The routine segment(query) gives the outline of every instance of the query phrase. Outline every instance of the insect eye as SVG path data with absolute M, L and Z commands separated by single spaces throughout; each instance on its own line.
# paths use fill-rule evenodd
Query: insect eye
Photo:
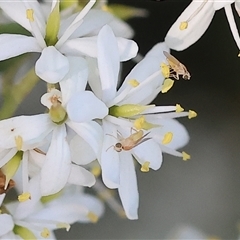
M 184 80 L 188 80 L 189 78 L 189 76 L 188 75 L 184 75 L 183 78 Z
M 120 143 L 116 143 L 115 145 L 115 149 L 117 152 L 121 152 L 123 148 L 122 149 L 122 144 Z

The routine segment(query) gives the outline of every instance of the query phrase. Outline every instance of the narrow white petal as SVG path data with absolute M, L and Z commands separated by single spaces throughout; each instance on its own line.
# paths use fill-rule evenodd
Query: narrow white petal
M 104 102 L 111 100 L 115 97 L 119 71 L 120 67 L 120 59 L 116 37 L 114 35 L 111 28 L 110 27 L 106 25 L 100 31 L 98 37 L 97 45 L 98 47 L 98 62 L 99 72 L 101 80 L 102 90 L 103 94 L 102 98 Z
M 60 83 L 59 82 L 62 94 L 62 102 L 63 106 L 65 106 L 73 94 L 80 91 L 84 91 L 86 87 L 88 75 L 88 71 L 87 64 L 85 59 L 80 57 L 68 57 L 69 63 L 70 68 L 68 73 Z
M 64 124 L 60 126 L 56 126 L 53 133 L 52 141 L 46 156 L 46 160 L 42 168 L 41 173 L 41 191 L 44 196 L 56 193 L 64 187 L 67 182 L 71 169 L 71 159 L 70 152 L 68 144 L 66 140 L 66 129 Z
M 105 104 L 96 97 L 92 92 L 88 91 L 83 91 L 85 92 L 79 92 L 73 95 L 70 99 L 67 105 L 67 112 L 70 119 L 75 122 L 87 122 L 92 120 L 93 119 L 103 119 L 108 113 L 108 109 Z
M 10 215 L 3 213 L 4 214 L 0 214 L 0 225 L 1 227 L 0 236 L 2 236 L 8 233 L 8 232 L 13 230 L 14 224 L 12 217 Z
M 160 146 L 154 141 L 150 139 L 150 140 L 140 144 L 132 150 L 133 153 L 136 158 L 141 165 L 145 163 L 146 162 L 150 162 L 150 163 L 149 167 L 155 170 L 159 169 L 161 167 L 162 161 L 162 154 Z
M 68 183 L 72 184 L 77 185 L 88 187 L 90 187 L 94 185 L 96 181 L 94 175 L 90 172 L 84 168 L 83 167 L 72 164 L 71 169 L 71 171 L 68 179 Z
M 101 150 L 102 145 L 103 133 L 101 126 L 97 123 L 93 121 L 91 121 L 87 123 L 78 123 L 70 122 L 70 121 L 67 123 L 69 127 L 73 129 L 82 139 L 88 143 L 89 147 L 91 147 L 95 154 L 96 157 L 98 157 Z M 93 153 L 88 153 L 88 152 L 84 154 L 88 154 L 92 156 L 93 156 Z
M 128 152 L 121 152 L 120 159 L 120 185 L 118 189 L 121 200 L 127 217 L 132 220 L 138 219 L 138 214 L 139 196 L 137 182 L 136 174 L 134 165 L 132 157 L 130 153 Z
M 198 13 L 197 15 L 193 17 L 189 23 L 187 28 L 183 30 L 180 30 L 180 23 L 187 21 L 189 17 L 191 17 L 194 12 L 196 12 L 199 7 L 203 4 L 204 0 L 198 1 L 199 0 L 194 0 L 183 12 L 172 26 L 165 37 L 165 41 L 168 46 L 169 47 L 176 50 L 183 50 L 185 49 L 197 41 L 204 33 L 207 29 L 214 15 L 215 11 L 213 5 L 214 1 L 207 1 L 203 7 Z
M 104 184 L 109 188 L 115 188 L 119 187 L 120 181 L 120 170 L 119 153 L 114 150 L 113 147 L 116 143 L 118 141 L 114 138 L 117 136 L 117 129 L 114 125 L 109 123 L 105 121 L 103 121 L 104 133 L 104 137 L 102 151 L 101 157 L 100 159 L 100 163 L 102 171 L 102 176 Z M 106 135 L 109 134 L 113 136 Z
M 14 57 L 20 55 L 24 53 L 33 52 L 41 52 L 42 50 L 40 46 L 38 44 L 35 38 L 22 35 L 14 34 L 1 34 L 0 37 L 0 61 Z
M 69 70 L 69 62 L 67 58 L 58 51 L 55 47 L 51 46 L 44 49 L 43 49 L 42 53 L 40 57 L 36 63 L 35 68 L 36 74 L 42 79 L 49 83 L 56 83 L 60 81 L 65 77 Z
M 89 163 L 97 159 L 97 156 L 93 149 L 83 138 L 78 135 L 76 135 L 70 142 L 70 146 L 72 162 L 73 162 L 80 165 L 84 165 Z M 99 151 L 98 147 L 97 150 L 98 151 Z M 92 140 L 95 141 L 95 139 Z M 98 143 L 97 146 L 99 145 Z M 81 130 L 80 131 L 81 133 Z

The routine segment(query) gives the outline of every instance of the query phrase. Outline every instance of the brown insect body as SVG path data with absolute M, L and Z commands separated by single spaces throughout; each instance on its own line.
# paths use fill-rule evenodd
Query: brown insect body
M 174 77 L 175 79 L 179 80 L 179 76 L 182 75 L 183 79 L 188 80 L 189 80 L 191 76 L 186 67 L 182 63 L 169 53 L 165 51 L 163 51 L 164 55 L 165 55 L 169 65 L 171 71 L 170 72 L 170 76 Z
M 123 150 L 126 151 L 128 151 L 132 149 L 142 143 L 146 141 L 152 139 L 150 138 L 144 138 L 151 132 L 149 132 L 144 135 L 144 132 L 141 130 L 140 130 L 135 133 L 131 134 L 129 137 L 125 138 L 123 138 L 118 132 L 118 138 L 119 142 L 112 146 L 110 147 L 113 147 L 115 151 L 120 152 Z M 107 151 L 109 149 L 108 147 Z

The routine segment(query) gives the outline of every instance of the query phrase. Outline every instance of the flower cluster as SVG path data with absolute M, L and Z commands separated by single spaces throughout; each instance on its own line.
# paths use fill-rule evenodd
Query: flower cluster
M 142 172 L 147 172 L 151 169 L 158 170 L 162 164 L 162 154 L 167 153 L 188 160 L 191 156 L 176 149 L 183 147 L 190 140 L 187 131 L 175 118 L 182 117 L 194 118 L 196 114 L 193 110 L 186 111 L 178 104 L 170 106 L 157 106 L 151 103 L 159 93 L 166 93 L 172 86 L 175 79 L 184 78 L 189 79 L 190 75 L 185 66 L 169 54 L 169 48 L 164 42 L 156 44 L 130 72 L 121 83 L 120 68 L 123 63 L 136 57 L 138 53 L 138 46 L 133 40 L 129 40 L 133 33 L 130 27 L 111 13 L 105 2 L 92 0 L 79 4 L 73 1 L 68 7 L 58 0 L 54 0 L 42 5 L 36 1 L 22 1 L 16 2 L 0 2 L 2 12 L 28 31 L 28 35 L 4 33 L 0 35 L 0 61 L 24 54 L 35 52 L 39 53 L 33 67 L 35 74 L 47 84 L 47 92 L 42 96 L 40 102 L 47 108 L 47 113 L 27 116 L 23 115 L 0 120 L 0 204 L 1 208 L 0 221 L 0 239 L 39 239 L 49 237 L 54 238 L 52 230 L 59 228 L 69 229 L 73 222 L 96 222 L 103 213 L 103 204 L 99 199 L 84 192 L 84 187 L 93 187 L 99 194 L 114 210 L 130 219 L 138 219 L 139 196 L 135 169 L 139 168 Z M 9 203 L 4 200 L 7 191 L 15 185 L 19 200 Z M 108 188 L 118 190 L 122 206 L 112 197 L 104 194 Z M 12 86 L 11 93 L 17 100 L 23 89 Z M 28 89 L 28 84 L 23 81 L 16 86 L 23 85 Z M 144 11 L 130 9 L 141 15 Z

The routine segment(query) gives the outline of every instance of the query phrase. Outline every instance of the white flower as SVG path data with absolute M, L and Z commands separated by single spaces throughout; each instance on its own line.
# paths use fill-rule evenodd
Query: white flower
M 88 74 L 87 68 L 84 59 L 72 57 L 68 59 L 71 63 L 69 72 L 65 79 L 60 82 L 61 91 L 54 89 L 42 96 L 41 102 L 50 109 L 49 113 L 52 119 L 56 124 L 54 128 L 51 142 L 46 155 L 46 160 L 41 170 L 41 188 L 43 196 L 56 193 L 64 187 L 68 180 L 69 174 L 73 171 L 71 163 L 72 161 L 78 164 L 85 164 L 93 160 L 93 157 L 81 160 L 81 158 L 87 153 L 81 154 L 77 158 L 72 155 L 67 139 L 68 135 L 67 128 L 68 127 L 76 133 L 73 134 L 82 137 L 77 139 L 78 145 L 85 141 L 89 146 L 86 150 L 90 149 L 95 153 L 90 153 L 90 157 L 92 155 L 98 156 L 99 154 L 102 140 L 102 130 L 99 124 L 91 120 L 96 119 L 102 119 L 107 115 L 108 110 L 104 103 L 94 96 L 92 92 L 85 90 Z M 89 179 L 89 172 L 79 166 L 74 167 L 79 169 L 75 174 L 77 180 L 80 170 L 87 175 L 86 178 Z M 88 186 L 92 186 L 94 183 L 91 179 L 90 183 L 84 183 Z M 72 141 L 76 141 L 75 137 Z
M 156 170 L 160 168 L 162 161 L 162 153 L 160 144 L 154 141 L 153 135 L 158 135 L 159 133 L 153 131 L 151 139 L 145 140 L 143 131 L 131 132 L 131 128 L 144 129 L 148 129 L 161 125 L 161 120 L 155 126 L 155 123 L 143 123 L 138 128 L 138 119 L 143 115 L 153 114 L 157 117 L 161 118 L 159 113 L 178 110 L 176 106 L 158 107 L 154 105 L 144 106 L 153 100 L 161 90 L 164 78 L 160 70 L 160 63 L 166 61 L 162 51 L 169 51 L 164 43 L 157 44 L 146 56 L 129 74 L 125 79 L 121 87 L 117 91 L 117 86 L 119 70 L 119 55 L 117 49 L 116 39 L 109 27 L 105 26 L 99 33 L 98 38 L 98 62 L 100 79 L 100 83 L 92 78 L 90 85 L 95 93 L 109 108 L 109 115 L 105 117 L 102 121 L 104 136 L 102 152 L 100 160 L 103 180 L 107 187 L 112 188 L 118 188 L 121 200 L 128 219 L 137 219 L 138 197 L 137 183 L 133 157 L 140 163 L 145 172 L 149 168 Z M 172 121 L 167 125 L 167 129 L 173 127 L 177 134 L 179 129 L 182 134 L 182 139 L 174 139 L 177 141 L 187 142 L 188 137 L 184 128 Z M 117 148 L 116 143 L 118 142 L 129 150 L 125 151 L 117 152 Z M 171 118 L 179 116 L 176 112 Z M 144 125 L 148 124 L 150 128 L 145 128 Z M 164 138 L 162 132 L 159 138 Z M 145 141 L 138 145 L 139 141 Z M 186 116 L 188 113 L 181 113 Z
M 40 181 L 39 176 L 36 176 L 30 180 L 29 188 L 28 190 L 31 194 L 31 200 L 23 202 L 14 202 L 3 205 L 7 212 L 0 215 L 1 228 L 0 235 L 0 239 L 42 239 L 46 238 L 51 239 L 55 239 L 53 231 L 54 229 L 65 228 L 68 232 L 71 224 L 78 222 L 96 222 L 103 213 L 104 210 L 103 205 L 99 200 L 83 192 L 71 187 L 69 187 L 50 199 L 41 198 L 39 182 Z
M 92 23 L 97 22 L 97 28 L 99 28 L 109 21 L 109 16 L 98 11 L 97 14 L 91 14 L 91 16 L 83 21 L 83 19 L 87 14 L 96 1 L 95 0 L 91 0 L 80 13 L 73 15 L 60 24 L 59 1 L 52 1 L 52 5 L 51 12 L 46 20 L 45 16 L 41 11 L 40 4 L 36 1 L 0 2 L 0 6 L 5 13 L 14 20 L 25 28 L 30 31 L 33 36 L 28 36 L 16 34 L 0 34 L 0 41 L 1 48 L 0 55 L 0 60 L 4 60 L 28 52 L 41 52 L 41 56 L 36 63 L 35 70 L 37 75 L 44 80 L 50 83 L 55 83 L 61 81 L 69 71 L 69 61 L 65 55 L 72 56 L 83 56 L 87 55 L 95 58 L 97 54 L 96 43 L 96 37 L 82 37 L 95 30 L 96 26 Z M 136 44 L 132 41 L 121 38 L 118 38 L 119 48 L 127 48 L 132 49 L 132 53 L 127 53 L 135 55 Z M 123 61 L 129 59 L 123 52 L 122 57 Z M 80 29 L 74 37 L 73 33 L 78 29 Z
M 54 125 L 51 120 L 47 114 L 38 114 L 40 115 L 28 116 L 23 116 L 15 117 L 7 119 L 0 121 L 0 167 L 3 171 L 6 176 L 5 190 L 10 180 L 14 175 L 21 164 L 22 168 L 22 187 L 23 191 L 26 191 L 28 184 L 28 164 L 29 152 L 34 151 L 33 149 L 37 148 L 41 146 L 47 142 L 46 137 L 53 131 Z
M 234 39 L 240 51 L 240 40 L 238 32 L 234 18 L 231 6 L 232 3 L 235 2 L 235 7 L 239 14 L 239 1 L 231 0 L 220 1 L 218 0 L 193 0 L 189 6 L 185 9 L 172 26 L 165 37 L 165 41 L 168 46 L 173 49 L 178 50 L 183 50 L 185 49 L 197 41 L 204 33 L 207 29 L 212 20 L 213 17 L 216 11 L 222 8 L 224 8 Z

